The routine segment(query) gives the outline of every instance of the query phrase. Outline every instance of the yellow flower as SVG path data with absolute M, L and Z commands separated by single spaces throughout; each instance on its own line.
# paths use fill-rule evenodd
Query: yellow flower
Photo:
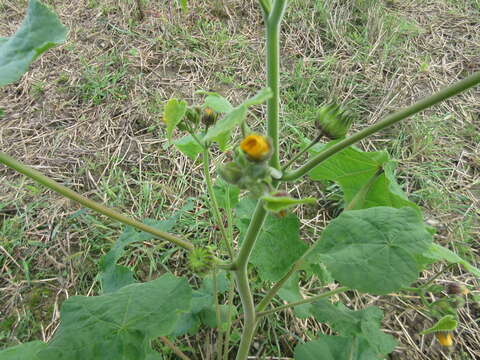
M 453 338 L 451 333 L 449 332 L 436 332 L 435 335 L 440 344 L 445 347 L 451 347 L 453 344 Z
M 268 158 L 271 154 L 271 146 L 269 141 L 267 137 L 257 134 L 251 134 L 242 140 L 240 147 L 251 159 L 258 161 L 262 161 Z

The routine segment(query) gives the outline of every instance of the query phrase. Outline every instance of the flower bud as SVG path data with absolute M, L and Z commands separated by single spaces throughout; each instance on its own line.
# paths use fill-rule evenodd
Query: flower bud
M 258 134 L 251 134 L 244 138 L 240 144 L 240 147 L 250 160 L 257 161 L 263 161 L 269 159 L 272 153 L 272 146 L 271 142 L 268 137 Z
M 203 248 L 196 248 L 190 252 L 189 257 L 189 263 L 190 267 L 194 273 L 201 274 L 205 274 L 209 272 L 213 267 L 215 260 L 213 255 L 209 249 Z
M 212 109 L 207 107 L 203 111 L 201 120 L 204 125 L 208 126 L 213 125 L 216 121 L 218 117 L 218 113 L 217 113 L 213 110 Z
M 218 172 L 222 179 L 228 183 L 233 185 L 237 185 L 239 181 L 242 177 L 243 176 L 243 172 L 241 168 L 234 162 L 230 162 L 225 164 L 218 167 Z
M 199 120 L 200 120 L 201 110 L 198 106 L 194 106 L 196 107 L 191 107 L 187 108 L 186 113 L 185 115 L 188 121 L 194 124 L 198 124 Z
M 445 347 L 449 347 L 453 346 L 453 337 L 451 333 L 449 332 L 441 331 L 443 332 L 436 332 L 435 335 L 440 344 Z
M 329 104 L 321 107 L 318 114 L 318 118 L 316 124 L 319 129 L 323 135 L 332 140 L 344 137 L 347 133 L 351 126 L 352 120 L 345 111 L 341 110 L 340 106 L 333 104 Z

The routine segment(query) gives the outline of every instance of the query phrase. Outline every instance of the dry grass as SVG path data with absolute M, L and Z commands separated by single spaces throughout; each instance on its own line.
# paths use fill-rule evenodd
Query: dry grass
M 197 89 L 220 91 L 234 103 L 257 90 L 264 82 L 263 61 L 262 18 L 254 1 L 191 1 L 189 14 L 181 14 L 172 2 L 149 1 L 144 10 L 145 18 L 139 22 L 135 1 L 87 0 L 68 2 L 49 0 L 70 32 L 68 43 L 43 55 L 22 80 L 1 90 L 0 107 L 6 111 L 0 122 L 0 148 L 58 181 L 86 195 L 142 217 L 161 217 L 185 205 L 186 197 L 204 196 L 199 167 L 168 146 L 158 122 L 163 101 L 174 95 L 198 102 Z M 369 7 L 366 1 L 325 1 L 326 13 L 299 0 L 292 2 L 283 33 L 283 70 L 285 101 L 283 113 L 289 124 L 306 133 L 310 128 L 309 109 L 334 99 L 355 110 L 359 129 L 395 110 L 480 69 L 480 31 L 478 2 L 437 0 L 380 1 Z M 36 338 L 49 339 L 57 327 L 61 301 L 74 294 L 94 294 L 97 290 L 95 261 L 107 250 L 119 232 L 119 226 L 89 216 L 76 218 L 79 208 L 5 168 L 0 168 L 0 260 L 0 318 L 13 335 L 0 338 L 7 345 Z M 438 229 L 437 241 L 478 261 L 480 230 L 480 112 L 480 88 L 475 88 L 361 144 L 369 151 L 387 147 L 399 161 L 399 174 L 405 189 L 424 209 L 428 221 Z M 384 328 L 401 342 L 391 359 L 480 359 L 479 305 L 470 302 L 460 314 L 461 322 L 453 355 L 441 351 L 430 336 L 421 336 L 417 333 L 430 324 L 415 297 L 376 297 L 355 295 L 343 299 L 357 309 L 374 303 L 386 310 Z M 278 335 L 276 346 L 290 352 L 297 339 L 307 340 L 307 330 L 328 329 L 310 320 L 296 320 L 291 312 L 283 312 L 268 324 L 254 346 L 258 357 L 267 352 L 272 341 L 269 332 L 279 330 L 279 324 L 293 324 Z M 23 17 L 25 1 L 4 0 L 0 6 L 0 35 L 12 34 Z M 306 241 L 314 240 L 330 217 L 330 212 L 303 208 L 298 210 Z M 479 281 L 455 266 L 437 279 L 438 285 L 454 280 L 477 289 Z M 306 181 L 296 184 L 293 193 L 315 193 L 328 207 L 332 200 L 324 196 L 319 185 Z M 297 138 L 287 125 L 283 151 L 294 149 Z M 137 248 L 138 266 L 154 267 Z M 426 280 L 446 265 L 438 264 L 420 278 Z M 304 284 L 304 294 L 314 293 L 317 283 Z M 182 254 L 177 253 L 169 260 L 171 264 L 183 262 Z M 201 349 L 198 358 L 209 359 L 208 350 Z M 149 185 L 150 195 L 141 197 L 143 187 Z M 203 231 L 203 236 L 213 238 L 217 235 Z M 263 109 L 258 109 L 254 116 L 263 117 Z

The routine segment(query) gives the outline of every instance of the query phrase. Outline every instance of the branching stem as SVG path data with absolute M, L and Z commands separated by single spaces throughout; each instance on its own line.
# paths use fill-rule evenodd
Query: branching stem
M 125 215 L 87 198 L 64 186 L 37 171 L 14 159 L 0 151 L 0 162 L 22 174 L 34 180 L 44 186 L 98 213 L 120 222 L 151 234 L 163 240 L 168 241 L 190 251 L 194 249 L 194 245 L 191 243 L 174 235 L 164 232 Z
M 266 311 L 258 312 L 256 315 L 257 319 L 261 317 L 293 307 L 314 302 L 324 298 L 332 296 L 336 294 L 344 292 L 350 289 L 347 287 L 339 287 L 339 288 L 329 291 L 319 295 L 307 298 L 306 299 L 291 303 L 271 309 Z
M 347 147 L 358 142 L 367 137 L 406 118 L 434 105 L 442 101 L 458 94 L 480 83 L 480 70 L 465 79 L 458 82 L 440 91 L 435 94 L 423 99 L 408 107 L 398 111 L 388 116 L 383 120 L 347 138 L 319 153 L 305 164 L 294 171 L 285 173 L 280 181 L 292 181 L 300 178 L 326 159 Z

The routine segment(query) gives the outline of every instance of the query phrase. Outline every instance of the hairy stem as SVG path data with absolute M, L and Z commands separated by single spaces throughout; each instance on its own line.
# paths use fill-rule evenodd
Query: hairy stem
M 365 201 L 365 199 L 372 187 L 378 179 L 384 172 L 384 168 L 379 168 L 376 172 L 369 180 L 357 193 L 350 202 L 344 209 L 344 211 L 347 211 L 352 210 L 358 207 L 362 207 Z
M 232 324 L 232 310 L 234 305 L 233 303 L 235 292 L 235 285 L 233 277 L 230 282 L 230 284 L 227 304 L 228 304 L 229 308 L 228 309 L 228 323 L 225 336 L 223 354 L 223 360 L 228 360 L 229 350 L 229 346 Z
M 398 111 L 388 116 L 383 120 L 343 140 L 318 154 L 302 166 L 294 171 L 285 173 L 281 180 L 284 181 L 292 181 L 300 178 L 326 159 L 347 147 L 377 132 L 421 111 L 434 105 L 448 98 L 458 94 L 480 83 L 480 71 L 440 91 L 435 94 L 423 99 L 408 107 Z
M 194 245 L 187 241 L 176 236 L 159 230 L 107 207 L 101 204 L 89 199 L 62 185 L 35 170 L 12 158 L 4 153 L 0 152 L 0 162 L 22 174 L 34 180 L 44 186 L 98 213 L 120 222 L 151 234 L 163 240 L 168 241 L 190 251 L 194 249 Z
M 256 316 L 258 318 L 293 307 L 305 304 L 314 302 L 323 298 L 329 297 L 339 293 L 345 292 L 350 289 L 347 287 L 339 287 L 339 288 L 329 291 L 319 295 L 307 298 L 306 299 L 291 303 L 281 306 L 265 311 L 261 312 L 257 312 Z
M 260 5 L 265 15 L 268 16 L 269 12 L 270 13 L 272 6 L 271 0 L 259 0 Z
M 248 354 L 256 327 L 255 307 L 249 283 L 247 267 L 249 257 L 262 226 L 265 220 L 267 213 L 263 206 L 262 201 L 258 201 L 257 206 L 253 215 L 239 253 L 234 263 L 234 272 L 238 291 L 241 299 L 244 315 L 244 324 L 241 341 L 237 355 L 235 360 L 247 360 Z
M 266 18 L 267 54 L 267 86 L 272 90 L 273 96 L 267 102 L 267 130 L 268 136 L 272 139 L 273 149 L 273 153 L 269 164 L 276 169 L 280 169 L 279 152 L 279 122 L 280 94 L 280 57 L 279 46 L 280 26 L 287 3 L 287 0 L 275 0 L 273 7 L 270 13 Z
M 213 189 L 213 185 L 210 173 L 209 167 L 210 163 L 209 158 L 209 151 L 207 147 L 204 147 L 203 156 L 204 174 L 207 186 L 207 190 L 211 201 L 212 209 L 216 222 L 219 227 L 226 246 L 228 252 L 231 259 L 233 259 L 234 255 L 233 250 L 231 244 L 231 239 L 228 235 L 223 221 L 221 215 L 219 208 L 217 199 Z

